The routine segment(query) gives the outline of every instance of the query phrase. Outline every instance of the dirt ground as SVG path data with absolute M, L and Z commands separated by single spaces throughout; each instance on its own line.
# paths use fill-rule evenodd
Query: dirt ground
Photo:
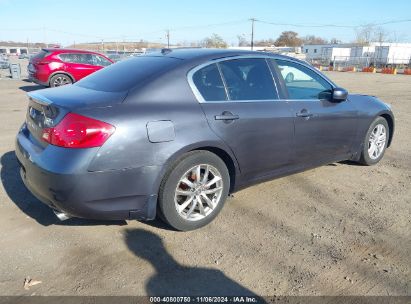
M 184 233 L 169 230 L 160 222 L 101 222 L 76 219 L 59 222 L 50 209 L 38 202 L 24 187 L 18 173 L 18 167 L 14 153 L 14 137 L 24 119 L 27 101 L 26 91 L 37 89 L 36 85 L 24 81 L 0 80 L 0 147 L 1 165 L 0 210 L 0 295 L 216 295 L 220 294 L 293 295 L 410 295 L 411 267 L 410 217 L 411 209 L 411 76 L 329 72 L 328 76 L 350 91 L 376 95 L 392 105 L 396 116 L 396 130 L 393 144 L 380 164 L 370 167 L 338 163 L 261 184 L 236 193 L 228 202 L 218 218 L 210 225 L 200 230 Z M 43 282 L 26 290 L 22 282 L 28 277 Z

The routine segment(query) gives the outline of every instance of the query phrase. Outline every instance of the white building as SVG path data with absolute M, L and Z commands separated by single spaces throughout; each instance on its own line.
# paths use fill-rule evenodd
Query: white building
M 411 43 L 382 43 L 374 42 L 366 46 L 360 46 L 352 47 L 351 52 L 351 61 L 354 63 L 363 63 L 367 65 L 372 64 L 376 65 L 395 64 L 409 64 L 411 57 Z
M 364 46 L 353 44 L 333 44 L 311 45 L 302 45 L 302 51 L 306 54 L 307 60 L 319 61 L 326 62 L 343 63 L 343 62 L 355 65 L 365 65 L 367 66 L 371 64 L 377 65 L 394 64 L 409 64 L 411 59 L 411 43 L 383 43 L 373 42 L 366 46 Z
M 380 44 L 375 42 L 375 59 L 377 63 L 382 64 L 411 64 L 411 43 L 384 43 Z
M 27 47 L 17 46 L 0 46 L 0 54 L 14 55 L 27 54 L 28 54 L 28 49 Z
M 340 61 L 345 61 L 349 59 L 351 51 L 352 44 L 314 44 L 310 45 L 302 45 L 302 52 L 305 53 L 307 60 L 318 60 L 331 62 Z
M 258 47 L 253 47 L 253 51 L 274 53 L 288 56 L 296 58 L 302 60 L 306 60 L 306 58 L 305 54 L 301 53 L 301 47 L 280 47 L 272 46 L 260 47 L 256 46 Z M 251 46 L 244 47 L 232 46 L 228 48 L 230 49 L 239 50 L 251 50 Z

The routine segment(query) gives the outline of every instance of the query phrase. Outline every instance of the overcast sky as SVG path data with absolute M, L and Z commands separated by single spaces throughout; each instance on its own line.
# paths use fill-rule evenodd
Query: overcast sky
M 0 40 L 22 41 L 56 43 L 64 45 L 88 41 L 118 41 L 129 40 L 137 41 L 141 39 L 154 42 L 165 42 L 165 30 L 170 29 L 171 43 L 190 41 L 198 41 L 216 32 L 230 43 L 237 43 L 237 35 L 244 35 L 246 39 L 250 39 L 251 25 L 248 19 L 253 17 L 267 23 L 255 22 L 255 40 L 277 38 L 282 31 L 291 30 L 298 32 L 302 36 L 311 34 L 329 39 L 334 37 L 345 42 L 350 42 L 355 39 L 355 26 L 373 23 L 380 23 L 411 19 L 411 1 L 407 0 L 388 1 L 366 0 L 312 1 L 287 0 L 282 1 L 256 0 L 252 1 L 238 0 L 179 0 L 134 1 L 130 0 L 66 0 L 62 1 L 50 0 L 0 0 Z M 411 42 L 411 22 L 384 24 L 383 28 L 389 33 L 390 38 L 399 42 Z M 328 25 L 321 27 L 311 27 L 307 25 Z

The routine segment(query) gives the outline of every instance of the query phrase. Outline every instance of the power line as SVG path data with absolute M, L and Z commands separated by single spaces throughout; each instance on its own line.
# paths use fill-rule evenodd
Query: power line
M 383 22 L 376 23 L 372 23 L 357 25 L 352 25 L 330 24 L 305 24 L 285 23 L 271 22 L 263 20 L 254 20 L 257 22 L 268 24 L 276 26 L 282 26 L 301 27 L 322 28 L 328 27 L 341 28 L 349 28 L 353 29 L 358 28 L 365 26 L 380 26 L 385 25 L 402 23 L 411 22 L 411 19 L 404 19 L 400 20 L 394 20 Z
M 392 20 L 380 22 L 357 25 L 329 24 L 311 24 L 289 23 L 283 23 L 267 21 L 254 18 L 244 19 L 217 23 L 197 25 L 179 27 L 171 28 L 166 31 L 167 43 L 169 46 L 170 35 L 170 31 L 178 31 L 202 29 L 206 28 L 242 24 L 247 23 L 251 21 L 251 49 L 254 46 L 255 22 L 275 26 L 284 26 L 304 28 L 340 28 L 355 29 L 367 26 L 381 26 L 393 24 L 406 23 L 411 22 L 411 19 Z M 13 29 L 0 28 L 1 31 L 36 31 L 45 33 L 46 32 L 52 32 L 79 37 L 92 38 L 100 40 L 102 39 L 107 40 L 123 39 L 127 38 L 136 40 L 140 39 L 145 36 L 157 33 L 164 32 L 164 30 L 158 30 L 147 32 L 139 33 L 140 38 L 136 38 L 134 35 L 124 36 L 125 35 L 120 36 L 106 37 L 99 35 L 93 35 L 81 33 L 77 33 L 45 27 L 46 28 L 30 28 L 26 29 L 22 28 L 11 28 Z

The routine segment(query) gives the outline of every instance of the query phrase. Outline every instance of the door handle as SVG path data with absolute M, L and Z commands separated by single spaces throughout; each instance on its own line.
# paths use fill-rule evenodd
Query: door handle
M 308 111 L 304 109 L 305 110 L 303 110 L 298 113 L 296 113 L 296 116 L 299 117 L 303 117 L 307 118 L 308 117 L 312 117 L 313 115 L 313 114 L 308 112 Z
M 215 118 L 215 120 L 235 120 L 239 119 L 239 115 L 236 115 L 229 112 L 224 112 L 220 115 L 216 115 Z

